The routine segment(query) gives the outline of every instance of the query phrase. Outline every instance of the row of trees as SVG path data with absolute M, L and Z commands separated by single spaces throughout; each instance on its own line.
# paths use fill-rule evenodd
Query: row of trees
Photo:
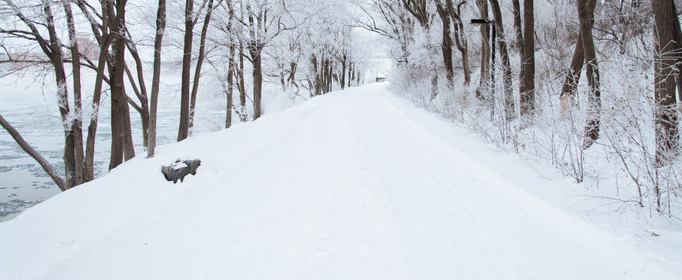
M 44 56 L 28 58 L 10 55 L 10 60 L 32 66 L 49 65 L 57 86 L 58 105 L 64 132 L 64 176 L 22 138 L 19 132 L 0 114 L 0 123 L 26 152 L 38 161 L 62 191 L 94 179 L 95 137 L 97 133 L 100 102 L 108 88 L 111 105 L 111 152 L 108 167 L 112 169 L 135 156 L 129 108 L 138 112 L 142 123 L 143 143 L 148 157 L 154 156 L 157 143 L 157 119 L 163 60 L 168 50 L 182 50 L 180 96 L 180 111 L 177 142 L 191 136 L 201 79 L 208 72 L 217 77 L 223 85 L 227 101 L 226 107 L 225 128 L 231 127 L 233 114 L 239 116 L 239 121 L 256 120 L 262 115 L 263 82 L 268 80 L 281 85 L 281 90 L 299 96 L 302 88 L 313 96 L 360 83 L 368 54 L 355 39 L 356 32 L 348 18 L 350 5 L 342 1 L 328 3 L 303 1 L 263 0 L 228 0 L 174 1 L 158 0 L 155 5 L 133 6 L 125 0 L 102 0 L 96 3 L 84 0 L 43 0 L 27 1 L 1 0 L 0 40 L 7 51 L 16 42 L 40 49 Z M 152 29 L 143 23 L 129 23 L 126 14 L 150 14 L 149 6 L 155 8 L 156 14 Z M 98 56 L 93 59 L 91 50 L 78 45 L 83 33 L 94 40 Z M 82 71 L 95 71 L 96 79 L 94 88 L 82 88 Z M 154 45 L 153 58 L 143 57 L 139 48 Z M 184 30 L 167 29 L 178 17 L 183 19 Z M 151 86 L 144 71 L 152 67 Z M 90 104 L 83 104 L 84 95 L 92 96 Z M 183 37 L 181 43 L 175 43 L 172 38 Z M 206 60 L 212 66 L 207 70 L 203 67 Z M 31 71 L 32 67 L 23 67 L 21 71 Z M 144 40 L 153 37 L 153 44 Z M 245 75 L 250 70 L 251 80 Z
M 578 163 L 576 180 L 583 181 L 584 153 L 602 138 L 603 116 L 603 80 L 598 55 L 607 56 L 612 54 L 632 60 L 634 64 L 644 61 L 653 62 L 653 92 L 640 92 L 639 97 L 651 97 L 654 121 L 649 123 L 655 148 L 655 158 L 650 168 L 633 171 L 632 165 L 638 163 L 626 160 L 620 142 L 639 143 L 646 159 L 647 139 L 637 119 L 643 112 L 632 112 L 640 136 L 627 138 L 623 132 L 614 128 L 600 146 L 609 145 L 622 160 L 624 168 L 638 188 L 641 205 L 643 174 L 651 181 L 656 210 L 661 211 L 660 169 L 676 164 L 680 150 L 678 95 L 682 89 L 679 77 L 682 39 L 675 0 L 636 0 L 604 1 L 588 0 L 560 1 L 551 5 L 531 0 L 518 1 L 479 0 L 475 1 L 447 0 L 406 0 L 394 1 L 381 0 L 366 2 L 367 12 L 361 26 L 388 39 L 397 68 L 393 78 L 407 81 L 401 84 L 410 92 L 414 84 L 428 84 L 432 94 L 424 99 L 426 106 L 442 111 L 449 106 L 456 109 L 445 109 L 447 115 L 456 115 L 480 104 L 492 113 L 499 112 L 503 117 L 491 120 L 491 127 L 501 131 L 503 144 L 512 142 L 516 148 L 527 145 L 519 142 L 518 136 L 527 134 L 529 138 L 537 139 L 540 122 L 562 123 L 569 117 L 572 127 L 582 121 L 582 129 L 576 129 L 580 143 L 571 160 Z M 560 112 L 552 122 L 542 118 L 551 117 L 551 105 L 555 95 L 551 93 L 541 96 L 537 87 L 542 84 L 542 91 L 551 91 L 552 81 L 537 81 L 538 74 L 547 79 L 562 76 L 563 84 L 559 94 Z M 493 23 L 498 35 L 495 43 L 502 61 L 492 69 L 488 67 L 491 55 L 490 28 Z M 481 61 L 478 65 L 479 83 L 474 91 L 468 91 L 472 70 L 471 53 L 480 55 Z M 500 97 L 493 95 L 495 85 L 488 84 L 495 69 L 500 69 L 503 77 Z M 572 42 L 573 54 L 569 64 L 563 64 L 567 55 L 555 54 L 562 51 L 564 42 Z M 579 81 L 584 70 L 587 86 L 584 102 L 579 102 Z M 623 125 L 622 120 L 609 117 L 608 122 L 631 131 L 635 125 Z M 476 30 L 468 23 L 475 18 L 485 19 L 488 23 Z M 470 48 L 474 35 L 480 35 L 481 39 L 474 50 Z M 538 52 L 543 57 L 541 73 L 536 70 Z M 559 152 L 553 148 L 552 159 L 565 156 L 567 152 Z M 514 32 L 505 32 L 505 22 L 510 22 Z M 471 92 L 477 102 L 468 101 L 467 92 Z M 464 87 L 455 87 L 455 80 L 461 80 Z M 560 23 L 545 16 L 562 17 Z M 595 19 L 595 11 L 601 13 L 602 18 Z M 608 89 L 618 95 L 621 89 Z M 480 117 L 471 120 L 478 123 L 482 121 Z M 637 81 L 629 81 L 631 89 Z M 459 96 L 453 104 L 451 96 Z M 572 19 L 577 19 L 577 24 L 571 25 Z M 554 142 L 552 135 L 546 140 Z M 433 60 L 438 56 L 442 57 L 440 61 Z M 503 108 L 496 111 L 495 105 Z M 612 103 L 608 109 L 616 108 Z M 537 6 L 543 9 L 538 13 Z

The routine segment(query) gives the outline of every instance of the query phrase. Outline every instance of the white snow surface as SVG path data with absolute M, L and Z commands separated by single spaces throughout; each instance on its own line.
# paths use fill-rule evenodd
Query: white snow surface
M 135 158 L 97 180 L 58 195 L 30 209 L 13 220 L 0 224 L 0 279 L 416 279 L 681 279 L 682 269 L 679 259 L 654 251 L 651 239 L 634 236 L 587 220 L 529 192 L 519 174 L 533 174 L 532 169 L 517 158 L 508 170 L 495 171 L 483 163 L 503 156 L 483 148 L 472 148 L 470 136 L 442 132 L 449 125 L 389 93 L 385 84 L 374 84 L 318 96 L 298 107 L 265 116 L 255 122 L 243 123 L 219 132 L 200 135 L 178 143 L 161 146 L 153 159 Z M 165 180 L 159 169 L 178 158 L 199 158 L 202 162 L 195 176 L 188 175 L 183 183 L 174 184 Z M 528 182 L 544 182 L 547 188 L 555 187 L 549 180 L 527 177 Z M 671 232 L 677 245 L 682 238 L 679 233 Z M 516 176 L 504 176 L 511 170 Z

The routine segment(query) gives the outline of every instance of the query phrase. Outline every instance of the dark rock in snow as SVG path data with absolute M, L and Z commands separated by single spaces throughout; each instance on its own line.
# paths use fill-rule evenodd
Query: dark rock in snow
M 167 166 L 162 166 L 162 172 L 167 180 L 175 183 L 179 180 L 182 182 L 187 174 L 196 175 L 196 171 L 202 162 L 198 159 L 177 159 L 176 161 Z

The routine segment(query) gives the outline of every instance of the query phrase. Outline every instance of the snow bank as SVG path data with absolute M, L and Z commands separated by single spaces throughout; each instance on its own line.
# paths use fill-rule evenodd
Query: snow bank
M 557 183 L 538 179 L 525 163 L 505 157 L 501 161 L 509 168 L 498 171 L 485 164 L 501 156 L 465 136 L 442 130 L 448 126 L 431 115 L 415 109 L 386 91 L 386 84 L 375 84 L 316 97 L 300 106 L 281 112 L 266 115 L 255 122 L 237 124 L 231 129 L 190 138 L 182 142 L 159 147 L 157 156 L 151 159 L 135 158 L 102 178 L 53 197 L 0 226 L 0 279 L 456 279 L 674 279 L 682 273 L 680 257 L 663 256 L 648 246 L 656 240 L 636 237 L 588 222 L 528 192 L 523 183 L 551 185 Z M 160 171 L 161 166 L 179 158 L 201 158 L 197 174 L 178 184 L 166 181 Z M 667 237 L 671 244 L 681 244 L 680 234 Z

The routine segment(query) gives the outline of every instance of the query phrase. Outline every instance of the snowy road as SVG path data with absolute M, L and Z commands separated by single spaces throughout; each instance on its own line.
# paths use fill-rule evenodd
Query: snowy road
M 385 85 L 374 84 L 312 99 L 301 106 L 214 134 L 202 135 L 177 144 L 165 145 L 154 159 L 135 159 L 101 179 L 57 196 L 0 226 L 0 279 L 418 279 L 680 279 L 680 265 L 640 248 L 633 237 L 622 236 L 566 213 L 536 197 L 479 163 L 473 155 L 424 128 L 423 121 L 438 122 L 436 118 L 414 109 L 387 91 Z M 197 157 L 203 159 L 198 174 L 177 185 L 164 181 L 158 167 L 178 157 Z

